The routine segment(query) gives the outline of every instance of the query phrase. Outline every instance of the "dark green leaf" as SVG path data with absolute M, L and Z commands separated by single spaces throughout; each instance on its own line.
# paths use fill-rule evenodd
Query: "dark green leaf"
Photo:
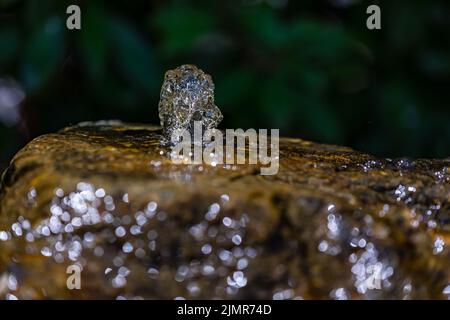
M 29 90 L 36 90 L 46 82 L 52 74 L 53 74 L 57 71 L 62 59 L 64 44 L 63 23 L 58 16 L 51 17 L 32 34 L 26 46 L 22 74 L 23 82 Z

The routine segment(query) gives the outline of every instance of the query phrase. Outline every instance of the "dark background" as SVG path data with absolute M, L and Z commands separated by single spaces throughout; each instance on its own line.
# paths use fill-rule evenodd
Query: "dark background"
M 157 107 L 164 71 L 185 63 L 193 63 L 212 75 L 216 88 L 216 103 L 225 115 L 221 128 L 279 128 L 282 136 L 295 136 L 326 143 L 342 144 L 380 156 L 448 157 L 450 153 L 450 47 L 450 4 L 449 0 L 415 1 L 313 0 L 309 1 L 277 0 L 205 1 L 124 1 L 0 0 L 0 170 L 5 167 L 14 153 L 32 138 L 81 121 L 105 119 L 119 119 L 133 122 L 158 123 Z M 66 30 L 66 7 L 71 4 L 79 4 L 82 12 L 82 31 Z M 382 14 L 382 30 L 367 30 L 366 25 L 366 8 L 371 4 L 379 4 Z

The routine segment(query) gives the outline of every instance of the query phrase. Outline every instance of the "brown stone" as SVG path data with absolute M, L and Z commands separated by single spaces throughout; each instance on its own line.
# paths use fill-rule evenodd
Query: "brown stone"
M 348 148 L 314 143 L 298 139 L 280 138 L 280 170 L 276 176 L 261 176 L 254 165 L 223 166 L 174 165 L 167 156 L 168 149 L 160 144 L 159 128 L 150 126 L 103 122 L 82 124 L 36 138 L 17 154 L 4 174 L 0 193 L 0 298 L 105 298 L 250 298 L 263 299 L 282 298 L 327 299 L 338 298 L 361 299 L 421 298 L 444 299 L 450 296 L 450 160 L 378 159 Z M 68 290 L 66 268 L 75 263 L 82 266 L 81 290 Z

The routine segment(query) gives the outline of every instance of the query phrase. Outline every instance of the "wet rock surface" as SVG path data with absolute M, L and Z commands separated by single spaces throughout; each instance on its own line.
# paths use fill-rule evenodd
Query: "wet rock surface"
M 156 127 L 105 122 L 96 124 L 86 123 L 35 139 L 17 154 L 3 176 L 0 199 L 0 298 L 13 299 L 57 298 L 106 299 L 173 298 L 335 299 L 448 299 L 450 294 L 450 160 L 380 159 L 342 147 L 314 143 L 297 139 L 280 138 L 280 170 L 276 176 L 261 176 L 255 165 L 174 165 L 167 156 L 168 149 L 159 144 L 161 131 Z M 66 268 L 74 264 L 82 266 L 80 290 L 68 290 Z

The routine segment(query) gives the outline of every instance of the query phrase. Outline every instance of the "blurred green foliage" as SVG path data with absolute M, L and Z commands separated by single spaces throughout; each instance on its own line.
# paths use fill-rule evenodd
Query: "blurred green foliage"
M 383 156 L 448 157 L 450 149 L 450 89 L 450 2 L 443 0 L 424 1 L 262 0 L 218 1 L 104 1 L 0 0 L 0 78 L 12 78 L 23 87 L 27 98 L 20 106 L 22 120 L 14 126 L 0 125 L 1 168 L 5 165 L 12 155 L 31 138 L 81 121 L 117 118 L 125 121 L 158 123 L 157 107 L 164 71 L 185 63 L 194 63 L 212 75 L 216 88 L 216 102 L 225 114 L 222 127 L 233 128 L 242 127 L 279 128 L 283 136 L 296 136 L 321 142 L 341 144 Z M 67 5 L 76 3 L 82 8 L 82 27 L 81 31 L 68 31 L 65 26 Z M 380 5 L 382 12 L 382 30 L 371 31 L 366 28 L 366 7 L 374 3 Z

